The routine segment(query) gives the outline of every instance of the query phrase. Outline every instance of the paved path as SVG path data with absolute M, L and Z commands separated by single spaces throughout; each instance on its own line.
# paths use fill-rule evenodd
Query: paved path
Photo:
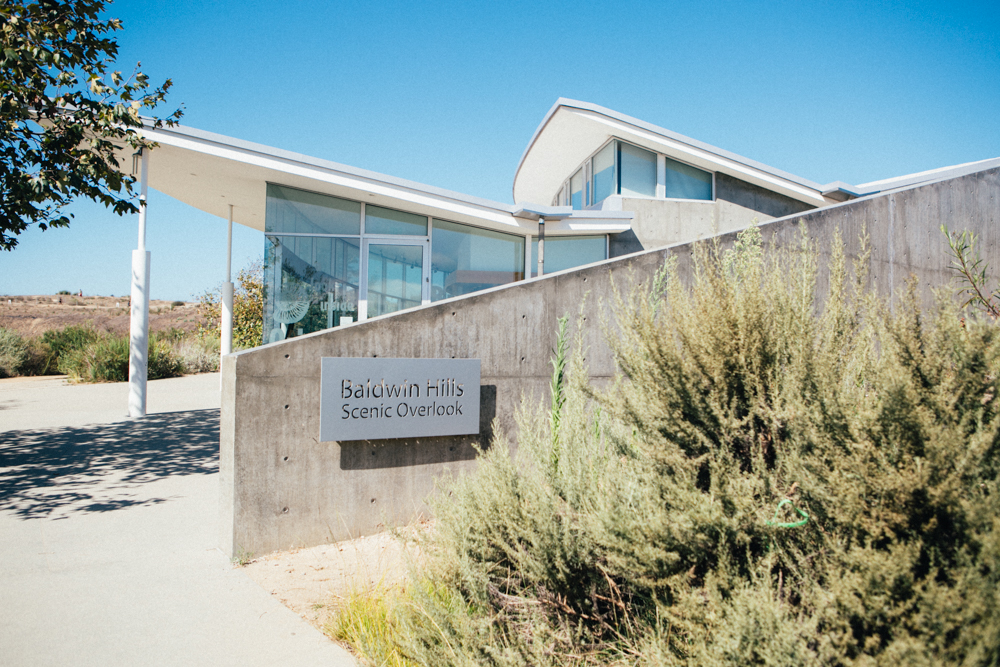
M 133 421 L 124 417 L 128 386 L 120 384 L 70 386 L 56 379 L 0 380 L 0 665 L 23 666 L 213 665 L 354 666 L 352 657 L 262 590 L 215 547 L 219 499 L 218 464 L 219 375 L 213 374 L 150 382 L 148 418 Z

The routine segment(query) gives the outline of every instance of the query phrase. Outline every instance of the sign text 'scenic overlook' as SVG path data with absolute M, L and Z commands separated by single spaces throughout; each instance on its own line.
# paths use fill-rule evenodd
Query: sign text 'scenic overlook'
M 479 432 L 480 360 L 429 359 L 322 358 L 320 440 L 349 440 L 473 434 Z

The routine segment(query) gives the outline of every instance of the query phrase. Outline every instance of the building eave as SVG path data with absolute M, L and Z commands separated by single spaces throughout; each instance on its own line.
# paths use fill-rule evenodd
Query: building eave
M 710 171 L 723 173 L 814 206 L 824 206 L 837 200 L 823 196 L 823 186 L 802 178 L 654 125 L 590 103 L 560 98 L 546 115 L 532 137 L 520 161 L 514 178 L 513 193 L 514 201 L 551 201 L 562 183 L 579 164 L 611 138 L 617 138 L 666 155 L 672 158 Z

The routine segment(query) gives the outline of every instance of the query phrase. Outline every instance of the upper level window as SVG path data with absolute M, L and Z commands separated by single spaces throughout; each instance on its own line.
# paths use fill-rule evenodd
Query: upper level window
M 712 174 L 665 157 L 666 166 L 665 173 L 665 197 L 670 198 L 708 200 L 712 200 Z
M 572 208 L 576 210 L 583 208 L 584 204 L 583 190 L 584 188 L 584 180 L 583 169 L 579 169 L 570 179 L 570 195 Z
M 712 173 L 621 141 L 612 140 L 586 161 L 561 188 L 553 201 L 559 205 L 570 205 L 575 209 L 596 205 L 611 195 L 712 201 L 714 181 Z
M 272 232 L 317 234 L 360 235 L 361 209 L 360 203 L 339 198 L 268 183 L 266 190 L 266 202 L 265 231 Z
M 619 182 L 620 186 L 619 194 L 655 197 L 656 193 L 656 154 L 651 152 L 619 141 Z
M 427 236 L 427 218 L 428 217 L 367 204 L 365 215 L 365 234 L 384 235 L 402 235 Z
M 593 186 L 592 188 L 593 196 L 591 204 L 597 203 L 616 193 L 617 189 L 615 142 L 611 142 L 598 152 L 592 159 Z

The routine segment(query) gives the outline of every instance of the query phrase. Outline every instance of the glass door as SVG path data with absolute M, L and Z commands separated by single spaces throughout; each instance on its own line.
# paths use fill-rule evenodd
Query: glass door
M 383 315 L 429 302 L 428 245 L 428 241 L 410 241 L 406 242 L 374 239 L 364 241 L 365 267 L 363 271 L 364 282 L 359 307 L 359 320 Z

